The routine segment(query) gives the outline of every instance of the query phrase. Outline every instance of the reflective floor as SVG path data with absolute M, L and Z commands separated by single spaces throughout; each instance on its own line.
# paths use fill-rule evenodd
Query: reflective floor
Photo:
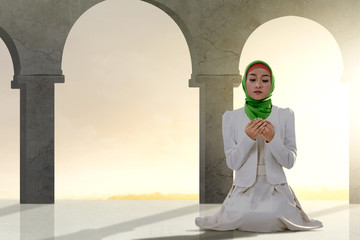
M 45 239 L 78 240 L 119 239 L 124 240 L 128 239 L 159 240 L 234 239 L 250 238 L 279 240 L 284 239 L 303 239 L 310 240 L 314 239 L 355 240 L 360 239 L 360 204 L 349 204 L 345 201 L 301 201 L 302 207 L 310 218 L 318 219 L 323 222 L 324 227 L 319 229 L 293 232 L 288 230 L 276 233 L 263 233 L 232 231 L 221 232 L 200 230 L 194 223 L 194 217 L 212 215 L 219 209 L 220 204 L 198 204 L 198 201 L 182 200 L 183 201 L 153 200 L 59 200 L 54 204 L 26 204 L 20 205 L 17 200 L 0 200 L 0 239 L 15 240 Z

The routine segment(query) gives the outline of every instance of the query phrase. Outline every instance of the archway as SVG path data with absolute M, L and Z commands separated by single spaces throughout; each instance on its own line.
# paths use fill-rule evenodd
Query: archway
M 20 187 L 20 160 L 19 152 L 20 138 L 19 140 L 20 133 L 19 124 L 20 126 L 19 107 L 20 103 L 19 92 L 10 88 L 10 81 L 12 80 L 14 73 L 20 66 L 13 59 L 6 43 L 0 40 L 0 63 L 1 67 L 0 76 L 1 81 L 0 82 L 0 107 L 5 114 L 2 114 L 0 121 L 1 130 L 0 149 L 0 165 L 1 163 L 0 173 L 2 180 L 0 183 L 0 193 L 3 199 L 19 199 Z M 0 34 L 3 38 L 5 32 L 0 27 Z
M 273 69 L 275 77 L 275 89 L 272 99 L 273 104 L 283 108 L 290 107 L 295 113 L 296 136 L 298 152 L 296 164 L 291 170 L 285 169 L 288 180 L 301 199 L 348 200 L 349 170 L 349 93 L 348 83 L 341 82 L 343 63 L 340 49 L 333 36 L 321 25 L 311 20 L 302 17 L 288 16 L 274 19 L 265 23 L 254 31 L 245 44 L 240 60 L 240 69 L 241 75 L 249 62 L 256 59 L 262 59 L 268 62 Z M 244 103 L 244 94 L 241 86 L 234 90 L 234 108 L 242 107 Z
M 197 91 L 189 88 L 187 80 L 191 72 L 190 58 L 185 39 L 176 24 L 161 10 L 141 1 L 105 1 L 89 9 L 74 25 L 68 37 L 63 54 L 63 69 L 66 80 L 65 84 L 56 86 L 55 143 L 56 198 L 104 198 L 120 194 L 134 194 L 159 192 L 166 193 L 196 193 L 199 186 L 193 183 L 198 181 L 198 125 L 194 124 L 198 116 Z M 188 110 L 189 105 L 194 107 Z

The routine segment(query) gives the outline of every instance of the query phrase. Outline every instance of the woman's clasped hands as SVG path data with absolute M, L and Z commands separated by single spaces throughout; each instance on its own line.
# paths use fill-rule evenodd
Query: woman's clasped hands
M 275 134 L 275 129 L 271 122 L 270 122 L 267 120 L 259 118 L 256 118 L 248 123 L 245 129 L 246 134 L 253 140 L 255 141 L 258 137 L 260 134 L 265 141 L 266 139 L 266 142 L 270 142 L 273 138 Z

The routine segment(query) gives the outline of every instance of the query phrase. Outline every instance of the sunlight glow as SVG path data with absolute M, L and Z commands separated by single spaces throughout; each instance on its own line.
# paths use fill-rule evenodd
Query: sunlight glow
M 311 189 L 325 187 L 329 189 L 341 189 L 348 190 L 349 180 L 349 91 L 348 84 L 341 81 L 343 66 L 340 50 L 334 38 L 324 27 L 313 21 L 303 18 L 290 16 L 274 19 L 264 24 L 254 31 L 247 41 L 242 53 L 240 63 L 240 73 L 242 74 L 247 64 L 256 59 L 264 60 L 271 66 L 275 77 L 275 89 L 272 96 L 272 103 L 277 106 L 285 108 L 289 107 L 295 112 L 295 124 L 298 156 L 295 166 L 289 170 L 284 168 L 289 184 L 295 189 L 299 187 Z M 234 108 L 243 107 L 245 96 L 241 87 L 234 89 Z

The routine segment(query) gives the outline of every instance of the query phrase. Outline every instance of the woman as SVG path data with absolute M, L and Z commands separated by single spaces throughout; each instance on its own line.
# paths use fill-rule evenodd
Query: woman
M 233 185 L 230 190 L 219 211 L 214 215 L 203 218 L 197 217 L 195 221 L 196 225 L 201 228 L 224 231 L 229 230 L 234 230 L 260 232 L 274 232 L 286 230 L 308 230 L 323 227 L 322 222 L 309 218 L 302 208 L 295 194 L 287 182 L 283 167 L 290 169 L 295 164 L 297 152 L 296 146 L 294 112 L 289 108 L 282 108 L 272 105 L 271 96 L 275 85 L 274 76 L 270 67 L 267 63 L 257 60 L 247 66 L 242 82 L 242 86 L 246 96 L 244 107 L 230 111 L 226 111 L 222 117 L 222 128 L 226 161 L 229 168 L 235 171 L 235 177 Z

